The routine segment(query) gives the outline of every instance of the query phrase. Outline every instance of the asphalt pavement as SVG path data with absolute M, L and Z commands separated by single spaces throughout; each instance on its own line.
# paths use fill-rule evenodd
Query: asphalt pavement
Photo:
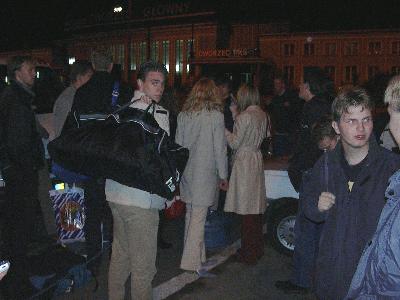
M 265 254 L 259 262 L 253 266 L 244 265 L 235 261 L 232 255 L 240 245 L 239 234 L 239 219 L 234 219 L 229 235 L 231 244 L 222 248 L 208 249 L 207 258 L 212 258 L 217 264 L 211 267 L 210 272 L 216 274 L 216 278 L 200 278 L 196 275 L 179 269 L 179 265 L 183 243 L 183 231 L 184 219 L 167 222 L 163 237 L 174 245 L 169 249 L 158 249 L 157 262 L 158 272 L 153 282 L 154 299 L 167 299 L 171 300 L 178 299 L 228 299 L 232 300 L 247 299 L 308 299 L 312 300 L 316 299 L 312 294 L 302 295 L 286 295 L 274 287 L 275 281 L 289 278 L 291 270 L 291 258 L 283 254 L 276 252 L 266 241 Z M 83 288 L 77 289 L 56 299 L 94 299 L 98 300 L 107 299 L 107 276 L 109 257 L 109 249 L 103 255 L 101 270 L 98 278 L 98 288 L 94 291 L 96 284 L 93 280 Z M 129 287 L 126 287 L 126 300 L 129 300 Z

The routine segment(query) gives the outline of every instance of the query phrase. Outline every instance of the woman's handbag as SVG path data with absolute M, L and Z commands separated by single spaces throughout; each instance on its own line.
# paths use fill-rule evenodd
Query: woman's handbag
M 126 105 L 107 117 L 105 121 L 89 123 L 85 126 L 69 130 L 49 143 L 48 149 L 52 159 L 65 168 L 75 172 L 93 177 L 101 177 L 114 180 L 122 184 L 156 194 L 168 199 L 172 199 L 176 188 L 183 172 L 189 155 L 187 149 L 171 141 L 165 131 L 161 129 L 149 110 L 154 104 L 150 104 L 146 110 L 131 108 Z

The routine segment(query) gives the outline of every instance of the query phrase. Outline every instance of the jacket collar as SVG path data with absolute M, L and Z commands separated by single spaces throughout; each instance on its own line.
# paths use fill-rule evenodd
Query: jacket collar
M 14 85 L 20 88 L 30 95 L 31 97 L 35 97 L 36 96 L 34 92 L 33 92 L 31 88 L 23 83 L 16 80 L 12 81 L 12 83 L 16 84 Z
M 379 158 L 379 154 L 382 150 L 380 146 L 379 146 L 373 133 L 372 133 L 369 140 L 369 146 L 368 153 L 366 157 L 366 162 L 365 167 L 369 170 L 369 166 L 373 163 Z M 333 159 L 334 163 L 338 166 L 341 166 L 341 162 L 341 158 L 343 154 L 343 148 L 341 142 L 339 141 L 337 145 L 333 151 L 331 152 L 332 154 Z M 369 172 L 363 172 L 359 175 L 359 179 L 363 179 L 365 177 L 369 176 Z

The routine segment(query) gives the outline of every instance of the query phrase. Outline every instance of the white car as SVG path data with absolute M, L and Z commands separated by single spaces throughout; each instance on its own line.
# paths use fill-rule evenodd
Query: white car
M 287 161 L 276 159 L 268 160 L 265 165 L 265 181 L 267 201 L 269 205 L 266 214 L 267 220 L 267 237 L 271 244 L 277 251 L 282 252 L 288 255 L 292 255 L 294 248 L 294 228 L 296 216 L 298 208 L 298 194 L 294 189 L 289 179 L 287 171 Z

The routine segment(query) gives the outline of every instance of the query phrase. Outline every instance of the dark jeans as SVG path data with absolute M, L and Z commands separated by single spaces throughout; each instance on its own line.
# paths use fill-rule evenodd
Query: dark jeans
M 100 262 L 100 258 L 102 249 L 102 237 L 101 224 L 110 224 L 112 219 L 111 211 L 105 197 L 105 179 L 90 179 L 84 183 L 85 201 L 85 205 L 86 219 L 84 227 L 85 237 L 86 241 L 87 257 L 88 261 L 90 261 L 89 266 L 92 270 L 97 268 Z M 112 226 L 105 226 L 108 228 Z

